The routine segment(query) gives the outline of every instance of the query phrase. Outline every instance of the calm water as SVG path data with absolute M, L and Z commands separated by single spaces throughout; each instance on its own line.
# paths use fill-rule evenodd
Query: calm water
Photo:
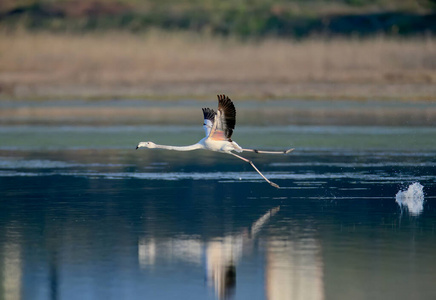
M 264 156 L 246 154 L 266 176 L 283 187 L 278 190 L 269 186 L 245 163 L 227 155 L 202 151 L 183 153 L 134 149 L 138 141 L 145 140 L 178 145 L 193 143 L 203 135 L 201 126 L 147 125 L 9 125 L 0 127 L 0 299 L 78 299 L 130 299 L 436 299 L 436 129 L 431 127 L 305 126 L 294 125 L 254 127 L 238 125 L 234 138 L 243 146 L 284 149 L 291 145 L 297 149 L 288 156 Z M 424 198 L 422 210 L 412 213 L 396 204 L 396 194 L 417 181 L 423 186 Z

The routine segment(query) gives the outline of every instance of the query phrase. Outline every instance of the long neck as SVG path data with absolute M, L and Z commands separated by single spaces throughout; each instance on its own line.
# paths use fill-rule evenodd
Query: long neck
M 156 144 L 156 148 L 169 150 L 182 151 L 190 151 L 203 148 L 202 145 L 198 144 L 195 144 L 187 146 L 176 146 L 160 145 Z

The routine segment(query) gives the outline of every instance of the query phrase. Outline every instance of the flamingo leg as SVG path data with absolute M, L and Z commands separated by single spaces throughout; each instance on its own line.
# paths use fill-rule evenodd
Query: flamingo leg
M 231 152 L 226 152 L 244 161 L 249 163 L 262 177 L 265 180 L 272 186 L 276 188 L 280 188 L 276 183 L 272 182 L 265 177 L 257 168 L 253 163 L 253 162 L 243 157 Z
M 252 152 L 260 154 L 287 154 L 293 151 L 294 149 L 295 148 L 287 149 L 289 150 L 279 151 L 266 151 L 254 149 L 247 149 L 243 148 L 243 151 Z

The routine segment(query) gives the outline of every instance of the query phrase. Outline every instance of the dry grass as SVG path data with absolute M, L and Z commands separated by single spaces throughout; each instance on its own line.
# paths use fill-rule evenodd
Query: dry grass
M 134 97 L 149 96 L 162 97 L 185 96 L 202 96 L 223 92 L 249 97 L 315 97 L 436 99 L 436 38 L 428 38 L 400 40 L 381 37 L 363 40 L 337 39 L 331 40 L 311 39 L 300 42 L 277 40 L 267 40 L 260 42 L 241 42 L 236 40 L 194 36 L 186 33 L 151 32 L 143 35 L 116 32 L 112 33 L 77 35 L 61 35 L 42 33 L 15 32 L 11 33 L 0 33 L 0 93 L 3 98 L 62 97 Z

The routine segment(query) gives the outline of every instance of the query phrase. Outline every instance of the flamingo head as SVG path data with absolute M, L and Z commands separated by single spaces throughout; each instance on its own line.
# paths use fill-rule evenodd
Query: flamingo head
M 151 149 L 156 148 L 156 144 L 152 142 L 148 141 L 149 142 L 141 142 L 137 145 L 136 149 L 143 147 L 143 148 L 147 148 Z

